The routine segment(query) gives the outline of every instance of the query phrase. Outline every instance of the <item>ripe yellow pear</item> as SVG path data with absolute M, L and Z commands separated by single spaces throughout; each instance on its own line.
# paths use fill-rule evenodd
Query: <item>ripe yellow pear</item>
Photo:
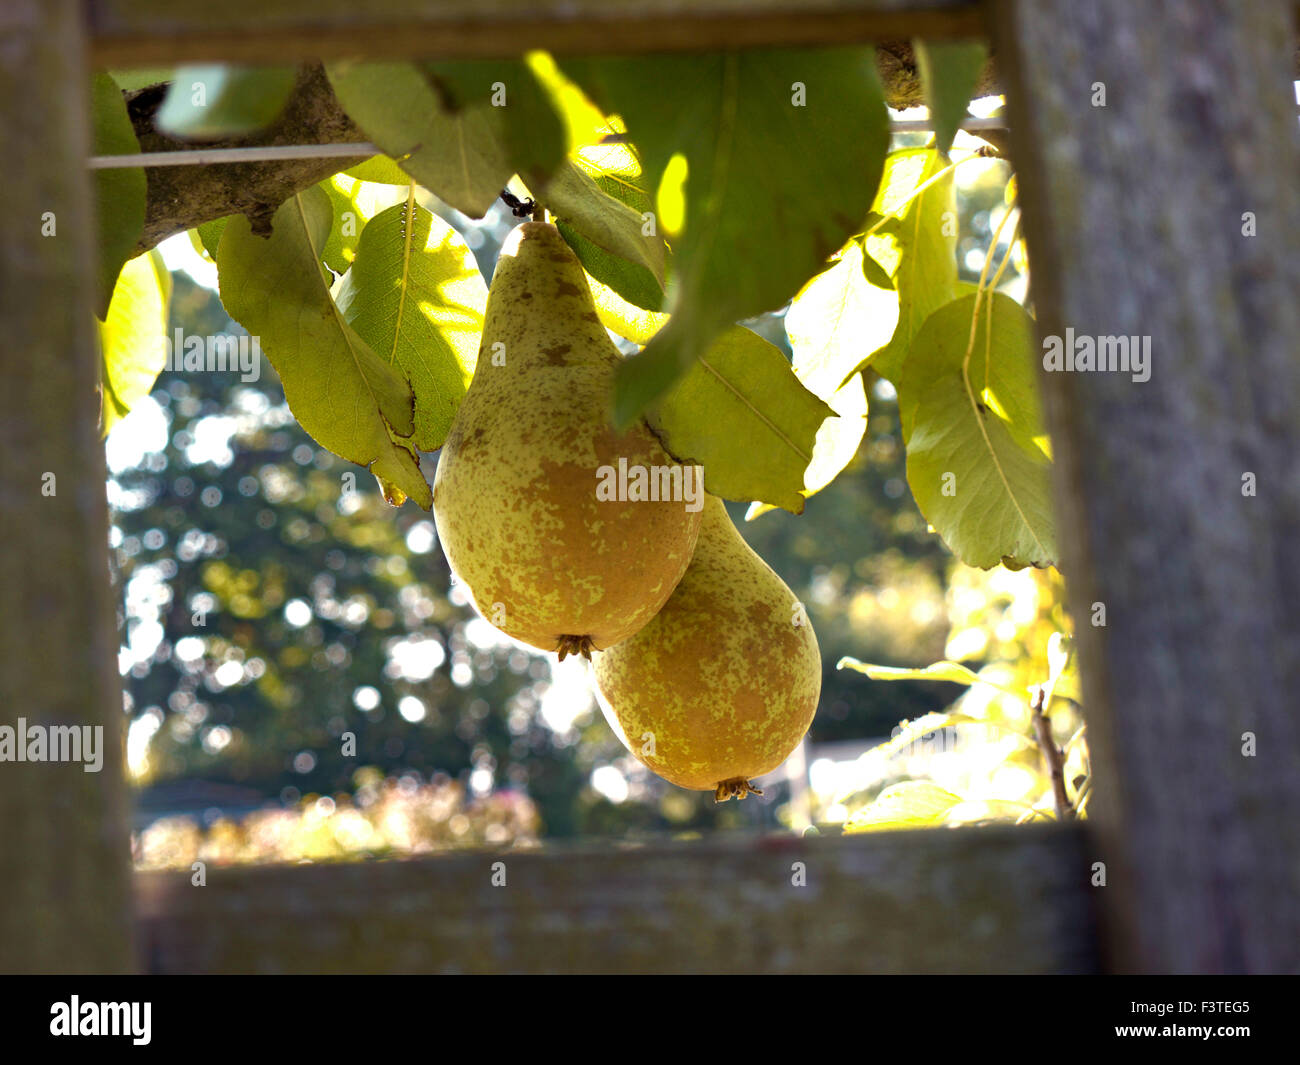
M 613 380 L 621 357 L 599 320 L 581 264 L 553 225 L 530 221 L 515 228 L 503 248 L 491 283 L 477 367 L 439 458 L 434 483 L 434 511 L 439 537 L 450 565 L 485 618 L 510 635 L 540 649 L 564 654 L 608 647 L 640 630 L 667 600 L 689 564 L 701 522 L 702 488 L 695 468 L 677 465 L 642 421 L 620 434 L 610 426 Z M 618 470 L 649 471 L 638 480 L 618 482 Z
M 817 640 L 801 604 L 785 584 L 742 539 L 718 497 L 706 496 L 704 519 L 692 563 L 666 605 L 637 635 L 595 657 L 593 667 L 602 709 L 625 744 L 649 768 L 676 785 L 693 790 L 714 790 L 717 802 L 758 791 L 749 781 L 777 768 L 796 748 L 813 719 L 820 693 L 821 663 Z

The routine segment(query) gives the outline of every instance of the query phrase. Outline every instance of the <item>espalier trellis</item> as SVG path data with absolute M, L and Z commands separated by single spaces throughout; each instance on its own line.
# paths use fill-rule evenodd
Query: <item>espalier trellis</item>
M 92 318 L 105 296 L 97 239 L 88 158 L 93 154 L 85 88 L 92 70 L 198 63 L 284 64 L 320 58 L 346 74 L 348 61 L 497 60 L 543 49 L 580 71 L 579 56 L 671 54 L 715 71 L 723 110 L 734 117 L 749 103 L 730 80 L 763 67 L 762 48 L 862 45 L 895 38 L 987 41 L 1003 93 L 1033 275 L 1037 335 L 1149 338 L 1150 378 L 1084 371 L 1041 374 L 1061 561 L 1074 608 L 1096 787 L 1090 822 L 766 842 L 726 839 L 640 850 L 456 856 L 414 862 L 221 870 L 199 891 L 181 874 L 132 874 L 126 846 L 126 788 L 117 744 L 100 774 L 72 764 L 0 764 L 0 969 L 26 971 L 654 970 L 748 970 L 1295 971 L 1300 965 L 1300 735 L 1294 711 L 1300 684 L 1300 357 L 1300 152 L 1291 86 L 1295 7 L 1289 3 L 852 0 L 496 0 L 226 0 L 7 0 L 0 18 L 1 141 L 10 162 L 0 258 L 0 304 L 7 382 L 0 394 L 0 504 L 8 537 L 1 557 L 0 722 L 101 725 L 114 737 L 122 725 L 106 545 L 103 451 L 92 401 L 99 374 Z M 717 270 L 743 251 L 746 228 L 771 225 L 772 182 L 803 162 L 853 164 L 864 144 L 831 124 L 825 138 L 766 145 L 751 155 L 753 188 L 710 217 Z M 733 303 L 689 309 L 622 394 L 625 415 L 672 376 L 673 352 L 768 296 L 738 284 Z M 655 151 L 672 153 L 699 131 L 662 122 Z M 864 212 L 848 202 L 828 233 L 848 237 Z M 493 887 L 493 862 L 508 864 L 510 890 Z M 152 169 L 150 196 L 166 190 Z

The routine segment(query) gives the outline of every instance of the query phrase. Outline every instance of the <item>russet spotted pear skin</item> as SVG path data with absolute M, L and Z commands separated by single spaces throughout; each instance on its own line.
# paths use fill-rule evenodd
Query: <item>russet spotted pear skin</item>
M 718 497 L 706 496 L 703 521 L 692 564 L 659 614 L 635 636 L 595 657 L 593 667 L 603 712 L 633 754 L 660 776 L 683 788 L 714 791 L 718 802 L 756 790 L 749 781 L 777 768 L 795 749 L 811 724 L 820 695 L 821 663 L 816 637 L 800 603 L 787 586 L 742 539 Z
M 540 649 L 564 654 L 607 648 L 639 631 L 666 601 L 689 564 L 702 518 L 681 500 L 614 500 L 597 497 L 600 470 L 614 467 L 666 468 L 677 465 L 642 421 L 620 434 L 609 425 L 614 374 L 621 357 L 598 318 L 582 267 L 553 225 L 532 221 L 516 227 L 503 247 L 490 288 L 476 371 L 441 452 L 434 481 L 434 511 L 439 537 L 450 565 L 484 617 L 507 634 Z

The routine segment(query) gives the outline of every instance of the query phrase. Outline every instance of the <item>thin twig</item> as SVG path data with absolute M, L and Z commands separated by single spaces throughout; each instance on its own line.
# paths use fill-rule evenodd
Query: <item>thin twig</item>
M 1064 778 L 1063 753 L 1052 739 L 1049 717 L 1043 712 L 1047 693 L 1043 685 L 1034 688 L 1031 700 L 1032 719 L 1040 750 L 1046 763 L 1051 779 L 1057 818 L 1061 821 L 1071 820 L 1075 814 L 1067 795 Z

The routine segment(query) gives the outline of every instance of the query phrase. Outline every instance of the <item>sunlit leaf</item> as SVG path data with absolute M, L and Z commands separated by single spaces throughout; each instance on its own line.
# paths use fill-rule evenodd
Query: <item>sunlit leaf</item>
M 563 123 L 570 153 L 580 148 L 598 143 L 606 133 L 613 132 L 615 128 L 608 117 L 591 101 L 579 86 L 565 75 L 551 55 L 541 51 L 531 51 L 524 56 L 524 61 L 547 93 Z
M 965 118 L 976 83 L 987 59 L 987 48 L 983 41 L 917 41 L 912 42 L 934 130 L 936 150 L 946 154 L 950 148 L 961 122 Z
M 899 411 L 906 443 L 908 482 L 921 512 L 961 561 L 986 569 L 1001 563 L 1011 567 L 1055 565 L 1057 554 L 1049 478 L 1050 460 L 1040 415 L 1032 347 L 1033 323 L 1020 305 L 1002 294 L 992 293 L 992 332 L 986 327 L 990 316 L 982 307 L 973 344 L 970 333 L 975 296 L 957 299 L 931 316 L 916 337 L 898 388 Z
M 837 669 L 851 669 L 865 674 L 874 680 L 889 681 L 916 680 L 943 681 L 965 685 L 980 683 L 994 687 L 1023 699 L 1025 693 L 991 683 L 960 663 L 942 660 L 920 668 L 905 668 L 884 666 L 862 662 L 858 659 L 845 656 L 837 662 Z
M 502 109 L 478 106 L 450 116 L 443 111 L 436 89 L 418 65 L 409 63 L 367 63 L 343 61 L 326 64 L 333 90 L 347 113 L 387 155 L 442 200 L 475 219 L 484 216 L 514 173 L 505 144 Z
M 540 194 L 547 209 L 555 215 L 558 228 L 590 274 L 619 293 L 626 300 L 653 312 L 661 309 L 665 274 L 665 245 L 658 233 L 646 233 L 647 225 L 641 210 L 645 197 L 626 182 L 610 178 L 594 178 L 580 164 L 570 161 L 563 164 Z
M 875 800 L 852 815 L 843 827 L 846 834 L 896 829 L 921 827 L 938 824 L 950 809 L 963 802 L 962 797 L 946 790 L 929 781 L 918 780 L 901 782 L 884 789 Z
M 377 355 L 404 372 L 415 394 L 415 443 L 423 452 L 440 449 L 473 373 L 482 331 L 487 289 L 470 249 L 452 227 L 410 200 L 382 211 L 364 227 L 353 264 L 337 288 L 336 299 L 345 319 Z
M 607 328 L 633 342 L 644 347 L 667 322 L 670 317 L 664 313 L 647 310 L 624 299 L 613 289 L 588 274 L 587 279 L 600 320 Z
M 709 492 L 731 499 L 764 501 L 801 514 L 804 504 L 803 483 L 819 426 L 833 411 L 800 383 L 780 350 L 749 330 L 735 326 L 721 335 L 649 416 L 669 451 L 680 461 L 704 464 Z
M 865 253 L 891 275 L 898 295 L 898 320 L 890 341 L 863 361 L 896 386 L 914 336 L 931 313 L 954 298 L 957 281 L 956 248 L 956 202 L 951 171 L 916 195 L 915 189 L 934 178 L 949 165 L 943 156 L 931 149 L 905 149 L 889 155 L 874 210 L 898 222 L 884 226 L 865 239 Z
M 818 49 L 562 61 L 563 66 L 607 112 L 621 114 L 640 153 L 646 192 L 653 190 L 662 210 L 661 184 L 672 160 L 677 178 L 684 176 L 685 229 L 673 242 L 678 281 L 672 320 L 641 354 L 622 365 L 616 390 L 616 422 L 626 424 L 672 385 L 723 327 L 780 306 L 855 232 L 869 209 L 888 143 L 888 118 L 874 68 L 874 54 L 868 49 Z
M 838 417 L 826 421 L 819 431 L 814 456 L 805 476 L 805 495 L 811 495 L 828 485 L 855 456 L 866 429 L 867 400 L 862 375 L 850 375 L 850 371 L 893 334 L 898 312 L 897 293 L 868 284 L 862 270 L 863 252 L 859 243 L 850 241 L 833 267 L 817 275 L 796 295 L 784 321 L 793 352 L 793 367 L 802 384 L 833 407 Z
M 96 169 L 93 176 L 98 228 L 98 257 L 96 314 L 102 320 L 107 313 L 114 285 L 126 260 L 133 252 L 143 231 L 146 209 L 146 177 L 142 168 Z M 109 75 L 101 73 L 93 77 L 91 85 L 91 118 L 94 153 L 98 155 L 136 154 L 140 148 L 119 87 Z
M 1004 800 L 988 799 L 963 801 L 948 808 L 941 816 L 942 823 L 951 826 L 1034 820 L 1053 820 L 1050 816 L 1036 811 L 1027 803 Z
M 179 139 L 200 140 L 247 135 L 269 126 L 279 115 L 292 92 L 298 72 L 294 66 L 246 67 L 214 64 L 179 67 L 174 73 L 166 96 L 155 118 L 155 125 L 160 131 Z
M 814 277 L 794 298 L 784 321 L 796 364 L 816 365 L 819 395 L 836 389 L 868 355 L 887 342 L 894 332 L 898 319 L 898 293 L 869 284 L 862 271 L 863 251 L 858 242 L 849 242 L 833 267 Z
M 393 159 L 384 155 L 377 155 L 342 172 L 346 176 L 362 182 L 407 186 L 411 183 L 412 179 Z
M 221 300 L 229 313 L 255 337 L 279 374 L 291 410 L 303 428 L 324 447 L 353 462 L 370 467 L 390 500 L 398 505 L 408 495 L 427 511 L 433 500 L 410 439 L 414 431 L 414 397 L 403 375 L 390 368 L 347 323 L 331 297 L 321 255 L 331 222 L 329 200 L 319 188 L 312 188 L 287 200 L 275 214 L 271 238 L 255 237 L 245 216 L 232 216 L 225 229 L 218 252 Z
M 159 252 L 155 249 L 126 263 L 117 281 L 106 319 L 98 325 L 102 357 L 101 370 L 102 400 L 101 428 L 104 436 L 151 390 L 158 375 L 165 368 L 167 351 L 165 346 L 171 278 Z
M 406 201 L 411 187 L 410 179 L 403 185 L 357 180 L 346 174 L 336 174 L 319 183 L 318 187 L 329 197 L 333 214 L 333 224 L 321 257 L 334 272 L 342 274 L 348 270 L 355 258 L 359 240 L 366 223 L 383 210 Z

